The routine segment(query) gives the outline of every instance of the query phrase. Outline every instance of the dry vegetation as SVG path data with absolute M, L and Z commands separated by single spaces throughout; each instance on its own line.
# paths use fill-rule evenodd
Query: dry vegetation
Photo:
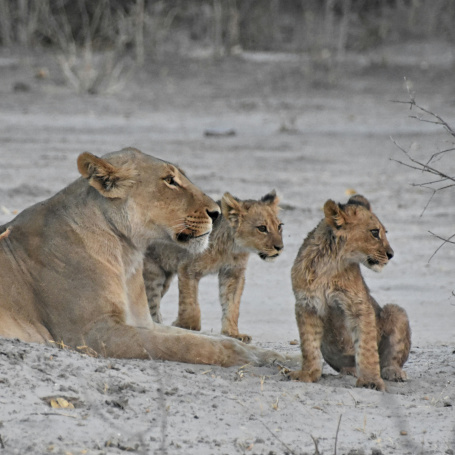
M 304 53 L 310 56 L 311 68 L 317 72 L 330 73 L 349 51 L 364 51 L 380 44 L 413 39 L 439 38 L 454 40 L 455 3 L 449 0 L 425 0 L 421 1 L 391 0 L 385 2 L 358 0 L 265 0 L 102 0 L 95 2 L 87 0 L 0 0 L 0 44 L 6 48 L 17 46 L 26 48 L 49 47 L 55 51 L 62 72 L 68 84 L 80 92 L 114 91 L 123 85 L 134 70 L 148 59 L 157 59 L 170 53 L 185 55 L 189 48 L 204 48 L 217 58 L 247 50 Z

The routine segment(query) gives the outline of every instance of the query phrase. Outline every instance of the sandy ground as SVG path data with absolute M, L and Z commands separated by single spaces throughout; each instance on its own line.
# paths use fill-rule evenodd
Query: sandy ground
M 16 212 L 55 193 L 77 177 L 76 158 L 83 150 L 98 154 L 130 146 L 181 165 L 197 185 L 217 199 L 227 190 L 241 198 L 260 197 L 274 187 L 282 197 L 285 228 L 285 253 L 272 265 L 251 257 L 241 309 L 240 330 L 253 336 L 253 343 L 283 351 L 299 351 L 290 342 L 298 338 L 289 272 L 301 241 L 322 217 L 321 207 L 328 197 L 343 202 L 350 188 L 366 196 L 387 228 L 396 256 L 381 274 L 365 270 L 366 281 L 379 303 L 398 303 L 407 310 L 413 332 L 413 347 L 406 368 L 410 381 L 401 384 L 387 383 L 388 394 L 356 388 L 353 377 L 340 377 L 325 364 L 323 377 L 316 385 L 288 381 L 277 367 L 224 368 L 149 361 L 126 361 L 89 357 L 70 351 L 0 339 L 0 454 L 116 454 L 121 452 L 184 454 L 453 454 L 455 449 L 455 346 L 454 247 L 447 244 L 428 262 L 440 242 L 427 231 L 448 237 L 455 232 L 454 191 L 438 192 L 424 215 L 420 215 L 431 193 L 413 185 L 426 177 L 391 160 L 404 158 L 390 137 L 421 159 L 448 146 L 449 138 L 440 127 L 410 119 L 408 107 L 389 100 L 408 99 L 402 78 L 406 75 L 420 102 L 455 124 L 454 53 L 441 43 L 431 47 L 418 45 L 401 49 L 394 47 L 357 59 L 327 75 L 305 61 L 293 59 L 235 59 L 216 64 L 206 60 L 176 61 L 151 66 L 135 75 L 121 94 L 77 95 L 64 85 L 51 57 L 44 55 L 24 56 L 2 53 L 0 63 L 0 224 L 10 220 Z M 204 331 L 219 333 L 220 319 L 216 277 L 208 277 L 201 282 L 200 293 Z M 175 283 L 161 305 L 166 325 L 171 323 L 178 309 Z M 237 134 L 227 137 L 204 137 L 204 130 L 212 128 L 233 129 Z M 439 162 L 443 169 L 455 176 L 453 153 Z M 34 79 L 37 68 L 49 68 L 49 79 Z

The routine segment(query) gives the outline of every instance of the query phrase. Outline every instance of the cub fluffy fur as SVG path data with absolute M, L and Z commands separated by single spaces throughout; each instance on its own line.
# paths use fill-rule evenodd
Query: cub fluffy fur
M 222 334 L 247 342 L 251 342 L 251 336 L 239 333 L 238 324 L 240 302 L 245 280 L 245 272 L 250 253 L 257 253 L 264 261 L 273 260 L 283 251 L 282 224 L 278 217 L 278 198 L 274 190 L 258 200 L 240 200 L 226 192 L 220 201 L 222 216 L 217 219 L 210 237 L 209 248 L 200 254 L 194 254 L 177 246 L 154 244 L 147 251 L 144 267 L 144 278 L 151 315 L 154 320 L 161 323 L 160 304 L 161 299 L 167 291 L 174 275 L 178 272 L 179 298 L 179 314 L 173 325 L 188 329 L 201 330 L 201 319 L 198 298 L 198 286 L 200 279 L 209 274 L 219 273 L 219 293 L 222 310 Z
M 325 217 L 314 230 L 309 233 L 298 253 L 291 272 L 292 283 L 296 301 L 295 311 L 301 341 L 302 369 L 289 374 L 292 379 L 308 382 L 315 382 L 321 377 L 321 353 L 326 362 L 337 371 L 357 376 L 356 386 L 385 390 L 383 379 L 401 381 L 407 379 L 402 367 L 408 358 L 411 342 L 411 334 L 408 319 L 404 310 L 396 305 L 387 305 L 381 308 L 371 295 L 361 273 L 360 264 L 379 272 L 393 256 L 393 251 L 388 242 L 385 228 L 371 210 L 370 204 L 364 196 L 357 195 L 350 198 L 347 204 L 341 205 L 329 199 L 324 206 Z
M 150 316 L 142 274 L 144 254 L 149 245 L 157 241 L 174 243 L 201 252 L 207 245 L 212 226 L 220 211 L 218 205 L 188 180 L 184 173 L 174 165 L 144 154 L 134 149 L 125 149 L 100 158 L 88 153 L 81 154 L 78 159 L 80 178 L 49 199 L 26 209 L 10 222 L 0 228 L 0 336 L 19 339 L 30 342 L 59 341 L 71 347 L 86 346 L 104 356 L 123 358 L 161 359 L 185 362 L 228 366 L 249 363 L 260 364 L 284 357 L 276 353 L 244 344 L 231 338 L 206 336 L 178 328 L 155 324 Z

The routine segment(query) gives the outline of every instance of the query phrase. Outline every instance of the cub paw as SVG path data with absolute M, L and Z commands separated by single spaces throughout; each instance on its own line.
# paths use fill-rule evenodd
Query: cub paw
M 339 371 L 340 375 L 344 376 L 349 375 L 347 376 L 352 376 L 356 377 L 357 375 L 356 368 L 354 367 L 344 367 Z
M 222 334 L 232 338 L 234 338 L 238 340 L 244 342 L 242 343 L 248 344 L 252 341 L 252 337 L 250 335 L 246 334 L 236 333 L 232 333 L 222 332 Z
M 193 321 L 187 320 L 183 321 L 178 319 L 172 323 L 173 326 L 178 327 L 189 330 L 198 331 L 202 330 L 201 329 L 201 325 L 200 321 Z
M 381 377 L 386 380 L 398 382 L 403 382 L 407 380 L 407 374 L 400 368 L 396 366 L 388 366 L 390 367 L 386 367 L 381 370 Z
M 287 374 L 288 378 L 292 380 L 303 382 L 312 383 L 310 382 L 315 382 L 321 377 L 322 371 L 318 370 L 307 371 L 301 370 L 295 370 L 297 371 L 292 371 Z
M 384 381 L 380 378 L 372 378 L 370 379 L 359 377 L 356 383 L 356 387 L 362 388 L 366 388 L 375 390 L 380 391 L 385 391 L 385 386 Z

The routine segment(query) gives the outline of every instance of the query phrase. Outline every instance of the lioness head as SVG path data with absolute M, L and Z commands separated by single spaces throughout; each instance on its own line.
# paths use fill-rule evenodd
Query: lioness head
M 325 203 L 324 208 L 325 219 L 328 225 L 332 227 L 335 236 L 343 240 L 343 248 L 344 258 L 349 261 L 361 263 L 372 270 L 380 272 L 392 257 L 394 253 L 386 237 L 386 230 L 374 213 L 372 213 L 369 201 L 364 196 L 356 195 L 350 198 L 347 204 L 337 204 L 333 201 L 329 200 Z
M 282 230 L 283 225 L 278 217 L 278 206 L 279 200 L 275 191 L 271 191 L 259 200 L 248 200 L 242 201 L 234 197 L 229 193 L 224 194 L 221 201 L 221 208 L 223 216 L 228 220 L 235 233 L 235 242 L 240 246 L 248 250 L 258 254 L 261 259 L 266 260 L 272 260 L 279 256 L 283 249 Z
M 132 236 L 134 241 L 147 245 L 153 240 L 170 240 L 195 252 L 202 251 L 207 245 L 213 222 L 221 214 L 218 205 L 191 182 L 179 168 L 172 164 L 150 156 L 132 148 L 128 148 L 120 151 L 108 154 L 100 158 L 89 153 L 82 153 L 78 159 L 78 168 L 81 174 L 105 201 L 104 206 L 114 207 L 109 212 L 109 217 L 115 217 L 115 221 L 127 228 L 127 234 Z

